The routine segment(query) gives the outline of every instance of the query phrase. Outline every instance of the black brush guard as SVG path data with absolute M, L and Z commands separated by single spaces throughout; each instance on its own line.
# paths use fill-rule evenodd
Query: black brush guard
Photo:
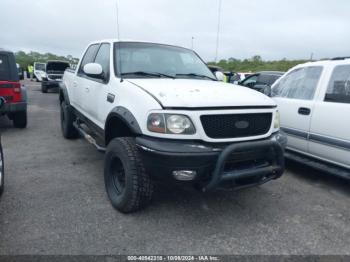
M 266 140 L 263 141 L 245 142 L 230 145 L 223 150 L 218 157 L 216 165 L 209 182 L 202 188 L 203 192 L 209 191 L 217 187 L 222 182 L 229 181 L 233 184 L 233 188 L 238 189 L 259 185 L 280 177 L 283 173 L 285 168 L 284 155 L 284 150 L 278 141 Z M 264 151 L 270 155 L 272 150 L 271 165 L 266 166 L 230 171 L 225 171 L 225 165 L 228 159 L 232 158 L 232 154 L 251 150 L 257 150 Z M 239 185 L 235 186 L 235 181 L 244 178 L 258 178 L 257 181 L 243 185 Z

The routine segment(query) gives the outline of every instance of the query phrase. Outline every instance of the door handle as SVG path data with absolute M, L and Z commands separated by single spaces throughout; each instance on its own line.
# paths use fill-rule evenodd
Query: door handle
M 77 87 L 77 82 L 73 82 L 73 87 Z
M 301 107 L 298 109 L 298 113 L 302 115 L 310 115 L 311 111 L 311 109 L 309 108 Z
M 89 88 L 85 88 L 86 93 L 89 93 Z

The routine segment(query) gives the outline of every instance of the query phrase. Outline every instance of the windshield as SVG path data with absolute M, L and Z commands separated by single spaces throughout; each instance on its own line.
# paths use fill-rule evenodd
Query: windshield
M 44 71 L 45 71 L 46 64 L 42 63 L 35 63 L 34 68 L 35 66 L 35 70 Z
M 205 79 L 209 79 L 216 80 L 215 77 L 207 67 L 205 63 L 193 51 L 183 48 L 165 45 L 149 43 L 121 42 L 123 43 L 115 43 L 115 69 L 117 75 L 126 78 L 159 78 L 163 77 L 182 78 Z

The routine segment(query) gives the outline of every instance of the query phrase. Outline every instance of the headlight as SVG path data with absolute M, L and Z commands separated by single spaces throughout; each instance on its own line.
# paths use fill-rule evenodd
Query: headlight
M 276 111 L 274 122 L 274 129 L 279 129 L 280 127 L 280 115 L 279 111 Z
M 190 119 L 186 116 L 185 115 L 169 114 L 153 113 L 149 115 L 147 123 L 148 130 L 152 132 L 162 133 L 175 134 L 193 134 L 195 133 L 195 129 L 193 124 Z

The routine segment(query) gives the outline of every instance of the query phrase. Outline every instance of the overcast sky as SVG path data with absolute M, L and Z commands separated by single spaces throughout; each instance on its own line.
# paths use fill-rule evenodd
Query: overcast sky
M 319 58 L 350 55 L 350 0 L 344 0 L 234 0 L 222 0 L 222 9 L 219 52 L 219 58 L 248 58 L 258 54 L 265 60 L 307 58 L 314 52 L 314 58 Z M 47 52 L 78 57 L 90 41 L 117 37 L 115 0 L 0 0 L 0 46 L 14 51 L 18 50 Z M 191 47 L 191 38 L 194 37 L 194 49 L 206 60 L 214 60 L 215 55 L 218 9 L 218 0 L 118 0 L 119 10 L 120 38 L 153 41 Z

